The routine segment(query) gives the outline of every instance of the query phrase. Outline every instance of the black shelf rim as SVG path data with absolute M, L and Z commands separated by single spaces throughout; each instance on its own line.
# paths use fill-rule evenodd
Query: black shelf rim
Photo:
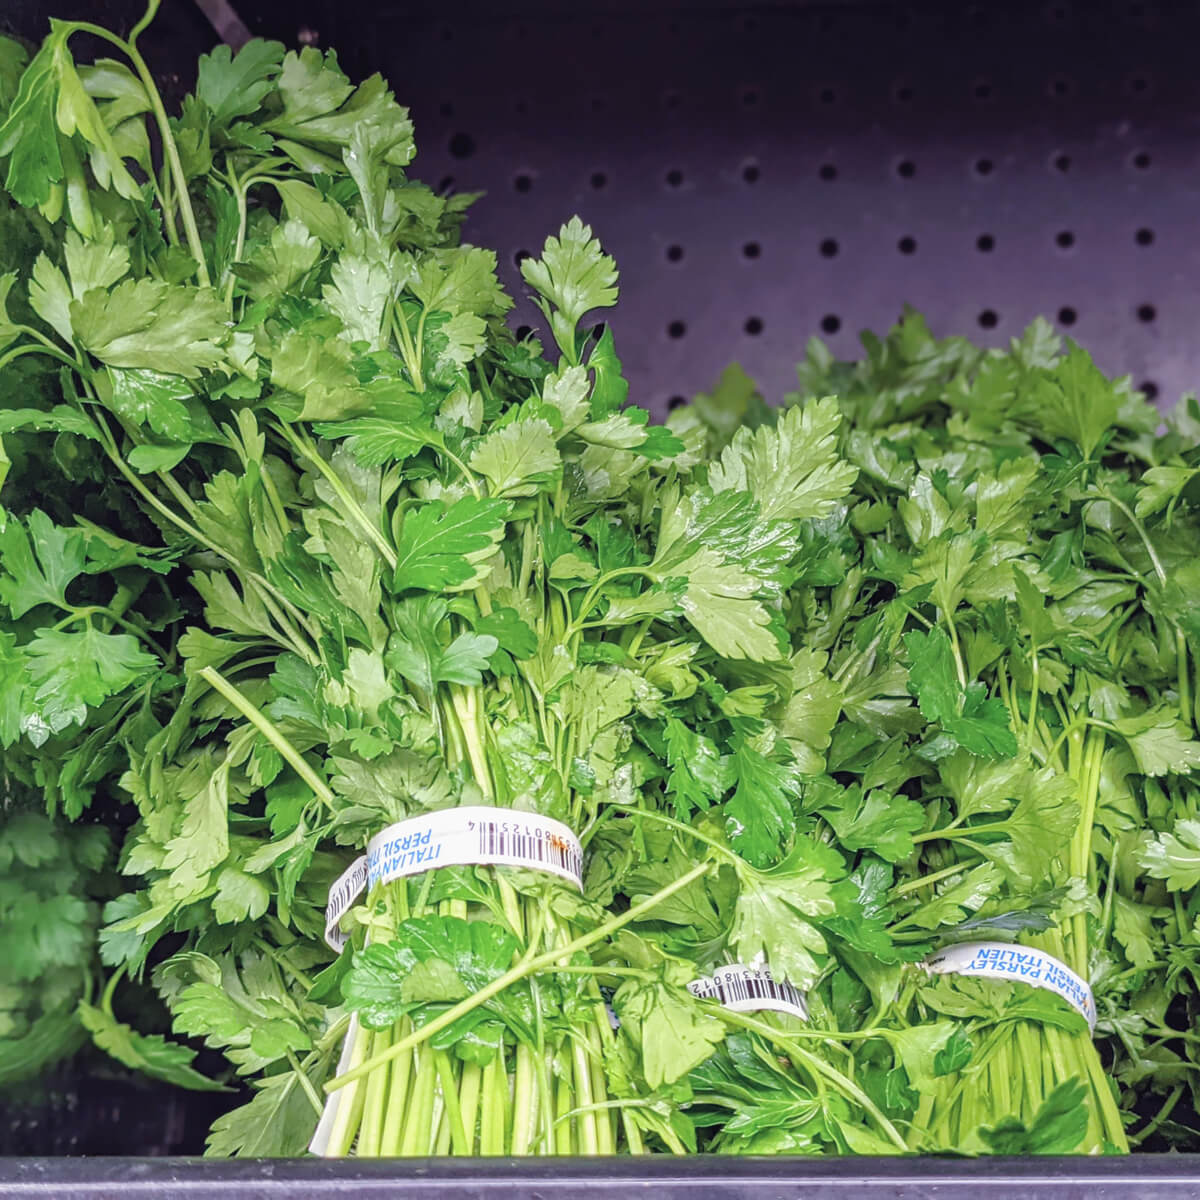
M 389 1194 L 465 1196 L 496 1194 L 527 1196 L 552 1186 L 560 1196 L 582 1191 L 614 1193 L 636 1187 L 653 1188 L 656 1198 L 693 1196 L 776 1196 L 784 1189 L 800 1189 L 806 1194 L 863 1194 L 887 1190 L 890 1195 L 921 1194 L 921 1189 L 934 1189 L 939 1197 L 983 1192 L 1062 1196 L 1065 1190 L 1115 1189 L 1121 1196 L 1197 1194 L 1200 1189 L 1200 1155 L 1170 1154 L 1025 1158 L 882 1158 L 729 1157 L 725 1156 L 503 1159 L 293 1159 L 219 1160 L 199 1158 L 13 1158 L 0 1161 L 0 1196 L 153 1194 L 157 1196 L 222 1197 L 358 1194 L 387 1190 Z

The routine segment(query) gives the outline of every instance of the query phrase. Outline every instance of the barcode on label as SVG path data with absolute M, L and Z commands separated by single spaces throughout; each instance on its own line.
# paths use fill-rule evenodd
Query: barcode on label
M 451 865 L 501 865 L 522 867 L 554 874 L 582 889 L 582 849 L 574 833 L 565 824 L 540 814 L 483 806 L 467 806 L 422 814 L 391 826 L 372 838 L 367 850 L 369 886 Z
M 335 882 L 329 890 L 326 914 L 325 941 L 335 951 L 340 952 L 348 937 L 339 927 L 340 921 L 367 885 L 368 877 L 367 861 L 365 856 L 356 860 Z
M 582 858 L 579 848 L 558 835 L 537 830 L 510 828 L 493 821 L 471 822 L 477 834 L 479 855 L 484 859 L 513 858 L 554 868 L 575 878 L 582 874 Z
M 767 968 L 753 968 L 736 964 L 717 969 L 713 976 L 697 979 L 688 985 L 689 991 L 698 998 L 714 1000 L 733 1011 L 753 1011 L 766 1009 L 788 1013 L 806 1020 L 808 1015 L 805 997 L 795 986 L 784 980 L 775 980 Z

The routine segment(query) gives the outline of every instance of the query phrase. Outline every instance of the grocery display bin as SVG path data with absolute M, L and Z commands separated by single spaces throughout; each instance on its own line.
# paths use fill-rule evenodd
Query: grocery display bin
M 497 249 L 503 281 L 520 294 L 519 261 L 574 212 L 590 222 L 622 269 L 622 302 L 610 319 L 635 401 L 661 417 L 678 399 L 708 388 L 731 359 L 740 362 L 773 401 L 794 386 L 794 365 L 815 333 L 843 358 L 855 355 L 860 328 L 885 329 L 908 302 L 927 315 L 933 331 L 1000 345 L 1043 314 L 1164 405 L 1200 380 L 1200 74 L 1195 67 L 1200 5 L 1102 0 L 996 0 L 974 3 L 728 3 L 721 0 L 488 0 L 169 0 L 141 44 L 169 99 L 190 87 L 197 55 L 222 38 L 236 44 L 250 35 L 337 49 L 351 77 L 381 70 L 413 115 L 419 149 L 414 173 L 438 188 L 485 192 L 467 221 L 466 240 Z M 1163 1196 L 1200 1195 L 1200 1158 L 1151 1153 L 1120 1160 L 692 1160 L 205 1163 L 167 1156 L 198 1152 L 214 1102 L 131 1085 L 104 1125 L 93 1085 L 67 1076 L 47 1099 L 0 1108 L 0 1148 L 46 1157 L 0 1159 L 0 1196 L 296 1196 L 513 1197 L 650 1194 L 661 1197 Z M 142 9 L 139 0 L 4 0 L 0 30 L 36 40 L 52 14 L 128 28 Z M 511 322 L 537 325 L 535 309 L 520 303 Z M 142 1156 L 68 1158 L 80 1150 Z

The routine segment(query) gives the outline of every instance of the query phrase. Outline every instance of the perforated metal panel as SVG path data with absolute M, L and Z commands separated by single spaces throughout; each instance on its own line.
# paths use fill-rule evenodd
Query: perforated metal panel
M 729 360 L 738 359 L 775 398 L 788 388 L 808 335 L 820 332 L 840 355 L 855 354 L 857 330 L 889 325 L 906 301 L 926 312 L 934 329 L 1000 344 L 1040 313 L 1056 319 L 1112 372 L 1126 372 L 1170 402 L 1200 379 L 1200 117 L 1200 5 L 1077 2 L 734 4 L 713 0 L 553 0 L 369 3 L 347 0 L 233 0 L 233 7 L 256 34 L 336 48 L 352 76 L 380 69 L 413 112 L 420 151 L 415 172 L 432 183 L 487 192 L 468 222 L 468 238 L 499 250 L 505 280 L 521 292 L 515 261 L 576 211 L 593 224 L 622 269 L 622 303 L 612 322 L 637 399 L 661 412 L 672 398 L 706 387 Z M 184 0 L 171 0 L 157 26 L 175 39 L 153 45 L 176 87 L 187 85 L 199 12 Z M 140 10 L 131 0 L 9 0 L 19 31 L 36 37 L 51 9 Z M 514 321 L 537 323 L 527 304 Z
M 1196 68 L 1200 5 L 1066 3 L 767 5 L 616 3 L 381 5 L 299 3 L 272 31 L 338 47 L 351 73 L 381 69 L 413 112 L 420 151 L 415 171 L 430 182 L 488 191 L 467 224 L 470 240 L 499 249 L 507 281 L 520 287 L 513 261 L 575 211 L 591 222 L 622 268 L 622 303 L 612 322 L 637 398 L 660 411 L 672 397 L 704 388 L 730 359 L 738 359 L 775 398 L 791 385 L 807 336 L 821 332 L 839 354 L 855 353 L 857 330 L 887 326 L 907 301 L 926 312 L 934 329 L 1000 344 L 1040 313 L 1055 318 L 1112 372 L 1127 372 L 1171 401 L 1200 379 L 1200 72 Z

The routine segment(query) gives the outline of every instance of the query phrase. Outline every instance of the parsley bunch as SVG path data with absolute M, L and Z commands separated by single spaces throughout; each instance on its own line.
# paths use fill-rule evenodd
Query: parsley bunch
M 28 801 L 9 795 L 0 809 L 0 951 L 0 1088 L 34 1078 L 79 1048 L 86 1036 L 76 1012 L 78 1003 L 90 997 L 95 971 L 95 934 L 100 918 L 98 875 L 111 857 L 111 842 L 102 826 L 58 826 Z
M 549 322 L 555 353 L 510 334 L 492 252 L 458 243 L 465 198 L 442 198 L 408 177 L 412 127 L 380 78 L 351 85 L 331 55 L 259 42 L 206 55 L 179 117 L 167 117 L 136 44 L 144 21 L 125 40 L 87 23 L 58 23 L 24 72 L 0 134 L 8 192 L 53 231 L 30 269 L 3 277 L 12 315 L 0 323 L 0 369 L 44 359 L 58 371 L 46 402 L 0 413 L 5 433 L 69 436 L 103 464 L 103 506 L 74 525 L 15 504 L 0 544 L 7 607 L 4 741 L 13 760 L 58 738 L 93 784 L 126 796 L 138 812 L 120 856 L 132 889 L 106 906 L 101 952 L 114 973 L 88 1028 L 121 1061 L 187 1086 L 213 1086 L 193 1067 L 194 1051 L 119 1023 L 109 1002 L 122 977 L 151 973 L 180 1033 L 222 1050 L 257 1094 L 212 1129 L 213 1154 L 300 1153 L 331 1093 L 341 1092 L 328 1153 L 585 1153 L 689 1147 L 695 1138 L 655 1093 L 703 1062 L 729 1025 L 686 991 L 697 965 L 726 961 L 722 944 L 685 957 L 627 931 L 718 870 L 738 925 L 729 953 L 770 954 L 803 985 L 818 968 L 813 933 L 797 948 L 772 916 L 794 881 L 812 889 L 824 913 L 832 862 L 810 863 L 789 809 L 798 763 L 766 706 L 791 677 L 782 602 L 811 529 L 851 487 L 855 473 L 836 453 L 837 408 L 819 404 L 706 463 L 702 422 L 684 413 L 662 428 L 631 405 L 610 331 L 581 321 L 616 300 L 616 267 L 577 218 L 522 269 Z M 325 896 L 354 848 L 409 814 L 480 803 L 546 813 L 577 830 L 590 861 L 584 894 L 527 870 L 456 867 L 378 886 L 347 919 L 351 945 L 333 962 L 323 941 Z M 796 1052 L 820 1087 L 879 1112 L 845 1074 Z M 81 31 L 105 40 L 120 57 L 79 66 L 69 43 Z M 843 923 L 862 916 L 849 883 L 836 891 Z M 699 844 L 688 821 L 703 808 L 718 831 Z M 612 1028 L 599 985 L 612 986 L 621 1031 Z M 158 579 L 174 603 L 157 611 Z
M 765 430 L 837 393 L 841 412 L 840 451 L 859 470 L 852 493 L 816 532 L 788 606 L 797 686 L 778 720 L 804 762 L 800 809 L 817 821 L 813 835 L 837 852 L 879 934 L 870 952 L 843 942 L 809 998 L 812 1036 L 821 1036 L 914 1149 L 1022 1152 L 1123 1149 L 1156 1135 L 1194 1145 L 1194 1118 L 1178 1119 L 1193 1076 L 1194 943 L 1200 876 L 1189 868 L 1195 818 L 1197 626 L 1193 576 L 1200 535 L 1193 488 L 1198 450 L 1195 400 L 1188 399 L 1165 421 L 1123 380 L 1106 380 L 1083 351 L 1038 321 L 1005 352 L 981 351 L 961 339 L 935 340 L 913 312 L 883 339 L 864 334 L 865 360 L 839 364 L 815 341 L 800 369 L 800 388 L 778 416 L 755 400 L 752 384 L 735 368 L 698 404 L 714 447 L 728 441 L 739 417 Z M 1047 950 L 1092 984 L 1100 1017 L 1095 1032 L 1058 996 L 1023 985 L 951 976 L 932 977 L 900 960 L 924 958 L 933 948 L 984 938 Z M 764 1100 L 719 1101 L 740 1128 L 757 1127 Z

